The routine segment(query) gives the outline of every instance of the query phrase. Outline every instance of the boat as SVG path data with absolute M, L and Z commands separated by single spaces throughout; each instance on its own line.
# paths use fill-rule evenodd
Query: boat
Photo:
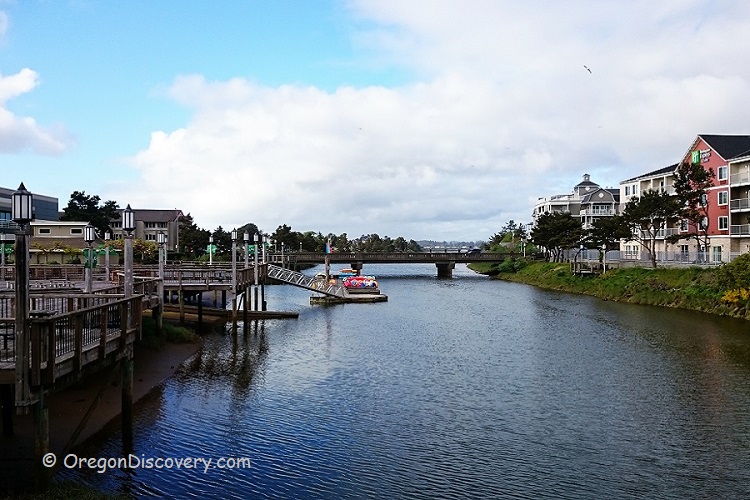
M 352 276 L 344 278 L 343 285 L 348 293 L 358 293 L 379 294 L 378 282 L 374 276 Z

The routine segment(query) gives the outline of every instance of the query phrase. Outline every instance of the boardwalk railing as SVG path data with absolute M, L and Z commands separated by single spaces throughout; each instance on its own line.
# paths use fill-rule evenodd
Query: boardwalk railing
M 115 358 L 139 337 L 143 306 L 143 296 L 137 295 L 127 298 L 111 296 L 87 297 L 98 302 L 98 304 L 57 314 L 32 313 L 30 339 L 30 385 L 35 386 L 52 383 L 59 378 L 69 374 L 79 374 L 86 365 L 103 360 L 114 353 Z M 7 383 L 15 379 L 15 361 L 16 357 L 15 324 L 13 319 L 3 318 L 0 322 L 0 335 L 5 334 L 4 338 L 0 338 L 0 378 Z M 70 306 L 70 302 L 60 301 L 54 304 L 66 308 Z

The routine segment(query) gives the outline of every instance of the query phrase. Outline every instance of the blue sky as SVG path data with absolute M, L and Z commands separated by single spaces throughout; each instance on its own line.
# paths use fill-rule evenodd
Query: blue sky
M 15 188 L 22 180 L 31 191 L 58 197 L 62 208 L 75 189 L 139 208 L 179 208 L 192 214 L 200 227 L 229 229 L 251 221 L 270 232 L 284 222 L 296 230 L 441 239 L 486 239 L 508 220 L 528 221 L 536 197 L 568 192 L 585 172 L 602 185 L 615 186 L 622 180 L 678 161 L 698 133 L 748 134 L 750 71 L 744 63 L 750 43 L 750 2 L 687 0 L 611 2 L 383 0 L 254 2 L 34 0 L 0 0 L 0 186 Z

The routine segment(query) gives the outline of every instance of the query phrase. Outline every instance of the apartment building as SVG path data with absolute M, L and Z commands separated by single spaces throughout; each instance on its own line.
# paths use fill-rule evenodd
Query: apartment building
M 717 263 L 728 261 L 740 254 L 750 250 L 750 174 L 750 135 L 717 135 L 701 134 L 696 137 L 678 163 L 620 182 L 620 198 L 623 204 L 649 190 L 661 190 L 674 195 L 675 170 L 683 162 L 700 163 L 703 167 L 715 172 L 714 185 L 707 190 L 708 202 L 706 225 L 710 243 L 708 248 L 701 248 L 696 239 L 683 239 L 671 246 L 665 239 L 671 235 L 696 233 L 696 229 L 683 220 L 678 220 L 658 232 L 656 249 L 659 260 L 676 260 L 687 261 L 699 259 Z M 642 248 L 635 241 L 623 242 L 622 249 L 626 258 L 639 258 Z
M 604 188 L 590 180 L 590 174 L 584 174 L 582 181 L 574 186 L 571 193 L 539 198 L 534 206 L 533 215 L 534 222 L 544 213 L 565 212 L 569 213 L 574 217 L 580 219 L 584 228 L 590 228 L 592 223 L 599 218 L 611 216 L 617 214 L 620 203 L 621 190 L 617 188 Z
M 156 242 L 158 233 L 164 233 L 167 237 L 167 241 L 166 245 L 168 250 L 177 250 L 179 246 L 179 221 L 183 215 L 182 211 L 177 209 L 171 210 L 147 209 L 133 209 L 135 222 L 135 229 L 133 233 L 135 238 Z M 122 214 L 123 210 L 120 210 L 120 218 L 112 221 L 110 225 L 113 230 L 113 239 L 122 239 L 124 234 L 122 227 Z

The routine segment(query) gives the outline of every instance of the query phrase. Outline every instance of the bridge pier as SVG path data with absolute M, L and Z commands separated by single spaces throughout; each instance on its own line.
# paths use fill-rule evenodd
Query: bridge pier
M 358 262 L 351 263 L 350 266 L 351 269 L 357 271 L 357 274 L 360 275 L 363 268 L 363 261 L 356 261 Z
M 455 267 L 455 261 L 450 261 L 448 262 L 440 262 L 436 263 L 437 273 L 437 278 L 452 278 L 452 271 Z

